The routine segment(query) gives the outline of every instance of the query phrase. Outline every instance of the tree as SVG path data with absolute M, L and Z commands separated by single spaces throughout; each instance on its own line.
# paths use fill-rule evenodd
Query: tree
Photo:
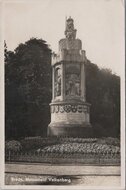
M 98 131 L 99 132 L 99 136 L 119 136 L 120 132 L 120 78 L 116 75 L 111 73 L 111 70 L 107 69 L 99 69 L 98 66 L 92 63 L 88 60 L 86 64 L 85 63 L 86 73 L 86 88 L 87 102 L 91 102 L 91 121 L 94 131 L 95 135 L 98 135 Z
M 51 51 L 45 41 L 41 39 L 33 38 L 23 44 L 19 44 L 13 53 L 13 56 L 9 56 L 10 60 L 6 65 L 6 82 L 6 98 L 6 119 L 7 129 L 11 129 L 6 131 L 7 135 L 12 137 L 16 136 L 42 135 L 46 135 L 46 127 L 49 121 L 49 103 L 51 99 Z

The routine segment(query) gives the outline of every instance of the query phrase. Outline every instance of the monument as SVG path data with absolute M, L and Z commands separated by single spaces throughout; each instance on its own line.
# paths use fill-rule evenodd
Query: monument
M 66 25 L 65 34 L 66 38 L 59 40 L 59 50 L 58 54 L 53 53 L 52 58 L 52 101 L 50 105 L 51 109 L 51 122 L 48 127 L 48 135 L 51 136 L 86 137 L 92 136 L 92 128 L 90 122 L 90 104 L 86 102 L 85 74 L 85 69 L 84 65 L 86 61 L 86 57 L 85 52 L 82 48 L 82 43 L 80 39 L 76 39 L 76 34 L 77 30 L 74 27 L 74 22 L 70 16 L 66 21 Z

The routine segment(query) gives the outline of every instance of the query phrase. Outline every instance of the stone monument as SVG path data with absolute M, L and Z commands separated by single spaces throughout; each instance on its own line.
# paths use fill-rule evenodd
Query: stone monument
M 70 16 L 66 21 L 66 27 L 65 34 L 66 38 L 59 40 L 59 53 L 57 54 L 53 53 L 52 58 L 52 101 L 50 105 L 51 109 L 51 122 L 48 127 L 48 136 L 62 136 L 83 137 L 87 137 L 92 136 L 92 128 L 90 122 L 90 104 L 86 102 L 85 74 L 84 64 L 86 61 L 86 57 L 85 52 L 82 48 L 82 44 L 80 39 L 76 39 L 76 34 L 77 30 L 74 27 L 74 22 Z

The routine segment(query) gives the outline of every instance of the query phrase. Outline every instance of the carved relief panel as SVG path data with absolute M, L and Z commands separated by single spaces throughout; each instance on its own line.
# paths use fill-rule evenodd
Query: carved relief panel
M 80 77 L 81 79 L 80 72 L 80 64 L 71 63 L 67 63 L 65 67 L 65 92 L 66 96 L 71 96 L 69 97 L 73 96 L 76 97 L 81 95 L 80 82 Z

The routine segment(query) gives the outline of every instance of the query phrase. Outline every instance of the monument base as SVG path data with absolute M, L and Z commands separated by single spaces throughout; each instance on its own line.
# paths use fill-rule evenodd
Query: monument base
M 93 130 L 90 124 L 88 123 L 84 123 L 83 125 L 71 124 L 53 123 L 54 124 L 50 123 L 48 127 L 48 136 L 54 136 L 69 137 L 75 137 L 88 138 L 92 138 L 93 136 Z

